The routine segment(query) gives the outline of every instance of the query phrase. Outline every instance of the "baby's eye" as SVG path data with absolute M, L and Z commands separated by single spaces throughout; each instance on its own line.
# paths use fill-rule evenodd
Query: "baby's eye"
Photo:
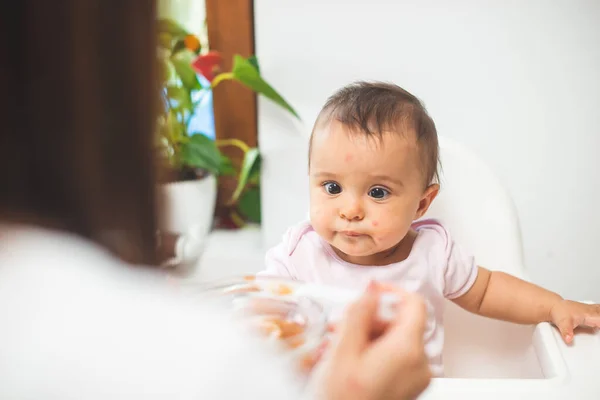
M 369 196 L 374 198 L 377 199 L 382 199 L 386 198 L 389 194 L 389 191 L 383 188 L 379 187 L 374 187 L 376 188 L 372 188 L 369 192 Z
M 338 194 L 341 192 L 341 188 L 337 183 L 333 182 L 327 182 L 323 184 L 323 185 L 327 193 L 333 195 Z

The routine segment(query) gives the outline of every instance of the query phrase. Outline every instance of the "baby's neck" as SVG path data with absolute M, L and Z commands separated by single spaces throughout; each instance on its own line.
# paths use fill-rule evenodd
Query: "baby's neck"
M 413 245 L 417 236 L 417 232 L 411 229 L 406 236 L 398 243 L 392 247 L 383 251 L 366 256 L 351 256 L 344 253 L 335 247 L 333 248 L 336 254 L 343 260 L 351 264 L 369 266 L 384 266 L 404 261 L 410 254 Z

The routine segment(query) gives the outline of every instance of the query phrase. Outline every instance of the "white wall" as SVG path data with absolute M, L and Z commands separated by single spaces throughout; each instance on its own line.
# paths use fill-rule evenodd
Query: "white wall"
M 256 44 L 263 74 L 301 113 L 305 126 L 295 126 L 275 107 L 261 99 L 259 105 L 260 143 L 264 151 L 272 152 L 295 141 L 304 140 L 320 106 L 335 89 L 355 79 L 392 80 L 422 98 L 437 124 L 440 134 L 459 140 L 486 159 L 510 191 L 516 203 L 522 227 L 527 267 L 533 280 L 570 298 L 600 301 L 600 268 L 597 255 L 600 248 L 600 177 L 600 161 L 596 153 L 600 146 L 600 0 L 491 1 L 463 0 L 394 1 L 390 0 L 255 0 Z M 283 216 L 286 205 L 278 203 Z M 267 200 L 270 208 L 277 202 Z
M 200 36 L 203 44 L 204 42 L 206 34 L 204 25 L 206 12 L 204 0 L 158 0 L 157 5 L 157 12 L 160 17 L 166 17 L 174 19 L 184 26 L 188 31 Z

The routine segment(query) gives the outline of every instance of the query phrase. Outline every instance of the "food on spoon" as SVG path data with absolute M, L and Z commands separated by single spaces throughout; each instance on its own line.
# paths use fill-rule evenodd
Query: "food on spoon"
M 245 286 L 235 287 L 231 289 L 228 289 L 224 292 L 229 293 L 242 293 L 255 292 L 259 292 L 263 290 L 258 286 L 256 285 L 243 285 Z
M 305 329 L 303 324 L 293 321 L 287 320 L 283 318 L 266 317 L 260 321 L 259 326 L 263 331 L 269 335 L 273 334 L 273 332 L 278 332 L 277 337 L 283 340 L 287 340 L 296 336 L 303 334 Z
M 286 285 L 282 284 L 279 284 L 275 291 L 275 294 L 282 295 L 288 295 L 293 293 L 293 289 L 290 287 Z
M 259 276 L 245 275 L 231 282 L 213 287 L 219 295 L 224 295 L 225 302 L 230 306 L 234 316 L 246 322 L 250 330 L 267 340 L 281 345 L 283 352 L 292 356 L 303 370 L 309 371 L 319 359 L 323 349 L 319 344 L 327 333 L 326 318 L 319 303 L 302 295 L 300 290 L 296 294 L 296 289 L 301 287 L 296 282 L 284 281 L 277 279 L 263 279 Z

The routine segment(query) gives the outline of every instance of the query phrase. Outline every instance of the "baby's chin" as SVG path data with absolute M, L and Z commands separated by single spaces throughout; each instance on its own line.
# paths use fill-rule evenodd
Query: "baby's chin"
M 377 254 L 380 250 L 374 248 L 371 244 L 363 243 L 358 243 L 350 244 L 343 240 L 338 239 L 334 239 L 330 244 L 346 255 L 352 257 L 369 257 Z

